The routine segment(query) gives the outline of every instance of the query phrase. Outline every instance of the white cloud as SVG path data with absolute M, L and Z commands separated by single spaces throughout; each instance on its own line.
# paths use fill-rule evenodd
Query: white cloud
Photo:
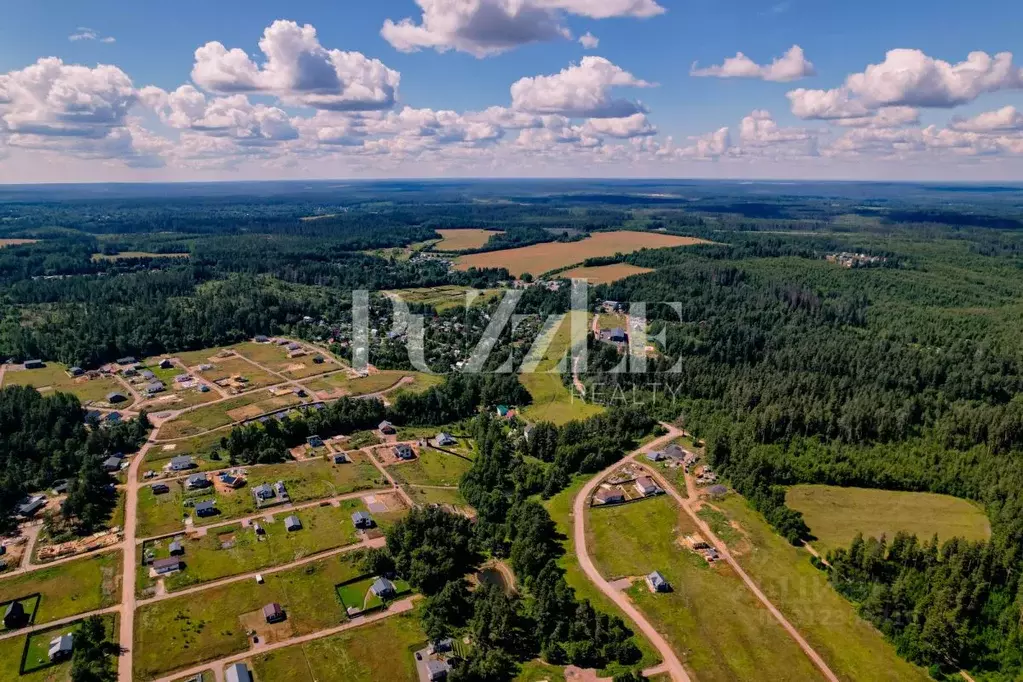
M 644 18 L 663 13 L 664 9 L 653 0 L 415 0 L 422 13 L 418 24 L 411 16 L 396 22 L 387 18 L 380 32 L 382 37 L 401 52 L 413 52 L 422 49 L 434 49 L 440 52 L 455 50 L 468 53 L 480 58 L 499 54 L 529 43 L 571 39 L 572 33 L 564 24 L 564 15 L 569 14 L 598 19 L 627 16 Z M 582 44 L 589 49 L 589 45 L 581 39 Z
M 794 44 L 782 57 L 776 58 L 771 64 L 759 65 L 740 51 L 734 57 L 726 58 L 722 64 L 699 69 L 695 63 L 691 66 L 690 75 L 698 77 L 746 78 L 777 82 L 789 82 L 815 75 L 815 69 L 812 63 L 807 60 L 801 47 Z
M 75 32 L 68 36 L 68 40 L 73 42 L 84 41 L 97 41 L 102 43 L 109 44 L 116 42 L 115 38 L 111 36 L 101 37 L 99 33 L 95 30 L 87 27 L 78 27 Z
M 950 127 L 956 131 L 977 132 L 1000 132 L 1023 131 L 1023 112 L 1018 111 L 1014 106 L 1009 105 L 994 111 L 985 112 L 968 119 L 960 119 L 953 121 Z
M 842 87 L 830 90 L 796 90 L 788 93 L 794 114 L 803 118 L 836 119 L 863 117 L 882 107 L 902 106 L 915 107 L 948 108 L 973 101 L 984 93 L 1023 88 L 1023 70 L 1014 65 L 1012 53 L 1002 52 L 992 57 L 984 52 L 971 52 L 965 61 L 955 64 L 932 58 L 916 49 L 895 49 L 887 52 L 885 62 L 869 65 L 863 72 L 849 75 Z
M 612 118 L 592 118 L 585 122 L 584 129 L 592 135 L 606 136 L 623 139 L 647 136 L 656 134 L 656 129 L 648 120 L 646 115 L 642 113 L 636 113 L 628 117 Z
M 857 117 L 835 119 L 834 123 L 841 126 L 851 127 L 890 128 L 913 124 L 917 124 L 919 120 L 919 110 L 913 107 L 900 106 L 884 107 L 868 115 Z
M 590 32 L 588 32 L 578 38 L 578 42 L 582 45 L 584 49 L 595 49 L 599 46 L 600 40 Z
M 174 128 L 191 130 L 215 136 L 224 136 L 233 138 L 241 144 L 268 144 L 298 138 L 298 131 L 292 124 L 287 114 L 279 108 L 260 104 L 252 104 L 245 95 L 239 94 L 207 100 L 205 95 L 190 85 L 185 85 L 169 93 L 151 86 L 140 90 L 140 99 L 158 114 L 164 123 Z
M 641 80 L 602 57 L 587 56 L 577 65 L 572 65 L 553 75 L 522 78 L 511 86 L 512 107 L 517 110 L 539 114 L 551 114 L 587 118 L 621 118 L 645 112 L 645 108 L 639 103 L 624 99 L 612 98 L 611 89 L 617 87 L 652 87 L 651 83 Z
M 781 128 L 773 119 L 769 111 L 763 110 L 755 110 L 743 118 L 740 124 L 740 143 L 745 146 L 767 146 L 782 143 L 807 141 L 814 137 L 809 131 L 797 128 Z
M 390 108 L 395 103 L 400 75 L 375 59 L 371 59 L 360 53 L 326 49 L 318 41 L 315 28 L 307 24 L 301 27 L 295 22 L 278 20 L 266 29 L 258 45 L 267 59 L 260 67 L 239 48 L 228 49 L 219 42 L 210 42 L 196 50 L 192 78 L 197 85 L 210 91 L 224 93 L 262 93 L 276 95 L 287 103 L 329 110 L 373 110 Z
M 21 70 L 0 75 L 0 123 L 10 132 L 70 137 L 105 137 L 112 128 L 124 126 L 126 114 L 136 100 L 136 94 L 130 78 L 116 66 L 101 65 L 94 68 L 66 64 L 57 57 L 41 58 L 36 63 Z

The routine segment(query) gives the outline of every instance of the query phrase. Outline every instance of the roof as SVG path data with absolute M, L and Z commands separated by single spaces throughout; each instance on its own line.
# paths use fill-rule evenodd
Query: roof
M 73 633 L 69 633 L 61 635 L 50 641 L 49 656 L 52 657 L 58 653 L 71 652 L 73 649 Z
M 181 559 L 173 558 L 167 558 L 155 560 L 152 565 L 154 569 L 158 570 L 170 567 L 180 567 Z
M 446 661 L 433 660 L 429 660 L 425 662 L 428 675 L 432 680 L 435 676 L 446 675 L 450 670 L 450 666 Z
M 108 458 L 103 462 L 104 467 L 110 467 L 119 468 L 121 464 L 121 459 L 116 457 L 112 456 Z
M 266 494 L 273 495 L 273 489 L 268 483 L 264 483 L 257 486 L 253 489 L 253 492 L 258 495 Z
M 10 602 L 5 610 L 4 618 L 11 616 L 21 616 L 25 613 L 23 604 L 19 601 Z
M 378 578 L 371 587 L 371 592 L 378 596 L 388 593 L 393 593 L 395 590 L 394 584 L 389 580 L 385 578 Z
M 195 507 L 196 512 L 203 511 L 211 510 L 215 509 L 215 502 L 210 500 L 204 500 L 204 501 L 197 503 Z
M 271 618 L 283 615 L 283 609 L 277 602 L 265 605 L 262 610 L 264 617 L 268 619 Z
M 205 473 L 196 473 L 188 476 L 187 481 L 189 484 L 202 482 L 204 483 L 209 481 Z
M 361 522 L 372 521 L 372 517 L 366 512 L 362 511 L 358 511 L 353 513 L 351 517 L 353 522 L 357 524 Z
M 380 423 L 378 427 L 379 429 L 390 428 L 388 427 L 393 428 L 393 424 L 390 422 L 385 420 Z
M 662 585 L 667 585 L 667 582 L 663 576 L 659 571 L 654 571 L 647 576 L 647 580 L 655 587 L 658 587 Z
M 236 663 L 227 668 L 226 673 L 226 682 L 252 682 L 252 677 L 247 667 L 242 663 Z
M 157 483 L 150 486 L 153 492 L 161 491 L 165 492 L 169 491 L 169 487 L 165 484 L 161 483 Z
M 178 541 L 174 541 L 170 543 L 169 548 L 170 551 L 180 550 L 183 549 L 183 545 Z
M 285 520 L 285 524 L 287 528 L 296 527 L 301 527 L 301 523 L 298 517 L 294 515 L 289 515 Z
M 171 458 L 171 466 L 179 465 L 186 466 L 191 466 L 194 461 L 192 457 L 183 455 Z
M 657 487 L 655 482 L 651 478 L 646 476 L 643 476 L 636 479 L 636 484 L 645 489 L 648 488 Z

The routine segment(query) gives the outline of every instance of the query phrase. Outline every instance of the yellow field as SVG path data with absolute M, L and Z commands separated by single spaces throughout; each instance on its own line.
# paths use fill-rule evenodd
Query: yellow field
M 634 275 L 652 272 L 654 270 L 623 263 L 603 266 L 589 267 L 580 267 L 561 273 L 560 277 L 567 279 L 576 278 L 586 279 L 591 285 L 611 283 Z
M 478 229 L 440 229 L 436 232 L 442 235 L 442 240 L 433 247 L 438 251 L 457 251 L 482 248 L 492 235 L 503 234 L 503 232 Z
M 91 256 L 92 261 L 114 260 L 140 258 L 186 258 L 191 254 L 185 253 L 159 253 L 132 251 L 127 251 L 114 254 L 106 254 L 96 253 Z
M 481 268 L 506 268 L 517 277 L 526 272 L 536 275 L 582 262 L 589 258 L 612 256 L 619 253 L 626 254 L 646 248 L 661 248 L 710 243 L 701 239 L 648 232 L 616 231 L 593 234 L 582 241 L 566 243 L 561 242 L 537 244 L 526 247 L 463 256 L 458 259 L 455 269 L 466 270 L 472 267 Z
M 0 239 L 0 248 L 18 245 L 35 243 L 40 240 L 34 239 L 3 238 L 5 239 Z
M 787 505 L 802 512 L 812 534 L 818 538 L 813 544 L 821 553 L 848 546 L 859 531 L 866 537 L 886 535 L 889 540 L 900 530 L 916 534 L 921 541 L 928 540 L 936 533 L 941 542 L 957 536 L 973 541 L 990 538 L 990 524 L 982 508 L 968 501 L 945 495 L 817 485 L 799 485 L 788 489 L 786 496 Z

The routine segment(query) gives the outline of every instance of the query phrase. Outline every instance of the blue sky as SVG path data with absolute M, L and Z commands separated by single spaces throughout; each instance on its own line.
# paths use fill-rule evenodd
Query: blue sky
M 0 29 L 0 91 L 0 182 L 377 176 L 570 175 L 697 177 L 877 177 L 935 179 L 1023 179 L 1023 57 L 1018 57 L 1023 4 L 1001 1 L 902 0 L 847 2 L 813 0 L 477 0 L 477 12 L 451 13 L 452 0 L 290 0 L 138 2 L 50 0 L 10 4 Z M 296 22 L 281 46 L 308 24 L 316 35 L 272 70 L 258 43 L 276 20 Z M 246 52 L 245 74 L 224 76 L 225 57 L 210 58 L 206 75 L 196 79 L 196 49 L 211 42 Z M 795 46 L 803 51 L 795 72 L 753 75 L 723 61 L 741 52 L 763 68 Z M 297 73 L 315 60 L 331 63 L 331 52 L 359 55 L 355 71 Z M 871 66 L 883 66 L 860 85 L 841 91 L 846 78 Z M 520 79 L 553 75 L 583 65 L 554 80 L 526 83 L 514 99 L 509 88 Z M 383 23 L 411 18 L 411 27 L 382 36 Z M 49 56 L 60 59 L 36 76 L 32 65 Z M 694 61 L 701 67 L 727 67 L 699 77 L 690 72 Z M 990 60 L 956 68 L 976 51 Z M 600 40 L 589 50 L 577 40 L 586 33 Z M 788 92 L 809 90 L 800 109 Z M 886 60 L 893 49 L 918 50 Z

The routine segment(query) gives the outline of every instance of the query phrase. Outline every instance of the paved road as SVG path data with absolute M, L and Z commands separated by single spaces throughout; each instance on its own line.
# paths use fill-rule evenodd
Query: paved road
M 675 499 L 700 530 L 702 535 L 716 547 L 721 557 L 725 559 L 750 590 L 766 608 L 830 682 L 839 682 L 839 678 L 831 670 L 823 659 L 766 596 L 748 575 L 730 553 L 726 545 L 713 532 L 707 523 L 697 515 L 692 503 L 698 502 L 698 493 L 690 475 L 686 475 L 687 491 L 689 491 L 689 499 L 684 498 L 674 487 L 670 485 L 658 471 L 642 463 L 638 463 L 650 474 L 667 493 Z M 629 457 L 634 458 L 635 454 Z
M 588 578 L 632 620 L 657 649 L 661 656 L 667 671 L 675 682 L 690 682 L 691 678 L 686 671 L 678 657 L 667 641 L 623 593 L 613 588 L 595 567 L 587 551 L 585 525 L 587 504 L 594 489 L 605 476 L 620 466 L 623 461 L 618 461 L 592 478 L 577 495 L 573 503 L 574 542 L 576 555 L 581 566 Z M 630 455 L 631 458 L 640 453 L 652 450 L 667 443 L 681 435 L 681 431 L 671 426 L 665 425 L 669 429 L 669 433 L 653 441 Z
M 368 616 L 359 617 L 341 625 L 335 627 L 261 646 L 255 649 L 198 665 L 188 669 L 178 671 L 153 682 L 172 682 L 178 679 L 198 674 L 211 668 L 216 672 L 233 663 L 242 661 L 253 656 L 289 646 L 297 645 L 336 634 L 393 616 L 405 612 L 410 611 L 413 607 L 411 598 L 392 603 L 388 609 Z

